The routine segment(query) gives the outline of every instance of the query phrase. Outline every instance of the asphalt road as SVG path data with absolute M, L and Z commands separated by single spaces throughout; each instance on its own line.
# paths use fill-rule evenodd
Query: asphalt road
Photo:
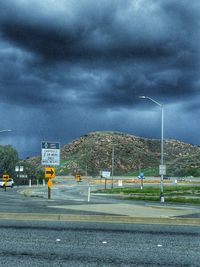
M 63 194 L 58 193 L 59 197 L 55 197 L 57 189 L 55 187 L 55 192 L 54 199 L 48 200 L 47 195 L 47 187 L 43 188 L 36 188 L 41 192 L 46 194 L 42 194 L 42 198 L 38 192 L 36 197 L 29 197 L 19 193 L 18 191 L 22 189 L 16 188 L 7 188 L 6 192 L 0 189 L 0 212 L 4 212 L 9 213 L 9 212 L 20 213 L 29 213 L 56 214 L 60 214 L 61 210 L 59 208 L 55 208 L 55 206 L 64 205 L 72 205 L 70 204 L 81 205 L 87 202 L 87 197 L 83 197 L 82 201 L 77 201 L 77 197 L 76 194 L 73 196 L 69 194 L 69 196 L 63 199 L 62 199 L 61 195 Z M 105 213 L 85 211 L 63 209 L 62 212 L 64 214 L 76 214 L 93 215 L 98 214 L 100 215 Z M 106 201 L 104 198 L 103 202 L 107 203 L 115 201 L 111 199 Z M 77 195 L 81 192 L 77 191 Z M 27 187 L 25 190 L 29 188 Z M 65 193 L 66 195 L 66 190 Z M 61 189 L 62 192 L 62 188 Z
M 114 219 L 113 223 L 96 223 L 57 221 L 58 222 L 46 221 L 27 221 L 0 220 L 0 266 L 10 267 L 25 266 L 88 266 L 162 266 L 199 266 L 200 258 L 200 230 L 199 226 L 176 226 L 141 224 L 119 224 Z M 0 212 L 55 214 L 60 214 L 60 209 L 51 207 L 61 204 L 80 205 L 87 203 L 87 185 L 70 186 L 68 182 L 65 188 L 56 185 L 52 191 L 53 199 L 49 200 L 46 198 L 47 188 L 40 188 L 41 197 L 27 197 L 23 194 L 19 194 L 17 188 L 8 188 L 6 192 L 0 189 Z M 116 203 L 122 201 L 109 198 L 92 196 L 92 203 Z M 70 214 L 83 214 L 93 215 L 97 213 L 72 209 L 63 209 L 61 213 Z
M 47 187 L 35 187 L 31 188 L 32 197 L 28 196 L 26 197 L 24 193 L 20 194 L 19 190 L 28 191 L 31 189 L 29 187 L 13 188 L 7 188 L 6 193 L 4 190 L 0 190 L 0 213 L 30 213 L 53 214 L 58 214 L 87 215 L 105 215 L 104 209 L 82 209 L 81 206 L 88 205 L 88 187 L 87 183 L 82 183 L 78 185 L 74 182 L 71 185 L 68 181 L 66 184 L 61 185 L 55 184 L 52 190 L 52 199 L 48 201 L 47 192 Z M 155 207 L 160 209 L 161 206 L 163 206 L 167 209 L 176 209 L 178 205 L 181 209 L 185 209 L 187 210 L 191 208 L 195 211 L 194 212 L 190 212 L 185 215 L 180 214 L 175 216 L 180 216 L 188 218 L 200 218 L 200 206 L 195 206 L 179 204 L 180 205 L 175 204 L 163 203 L 163 205 L 156 203 L 147 203 L 143 201 L 139 202 L 135 202 L 128 200 L 123 200 L 105 196 L 91 195 L 91 205 L 100 204 L 122 204 L 134 205 L 134 202 L 137 206 L 146 207 Z M 113 215 L 113 210 L 110 211 L 106 211 L 106 215 Z M 65 208 L 60 209 L 61 206 L 65 206 Z M 119 214 L 116 210 L 115 214 Z
M 139 225 L 121 224 L 93 223 L 45 222 L 1 221 L 0 224 L 0 266 L 8 267 L 27 266 L 35 267 L 44 266 L 116 266 L 149 266 L 153 267 L 162 266 L 199 266 L 200 258 L 200 227 L 182 226 L 150 225 Z

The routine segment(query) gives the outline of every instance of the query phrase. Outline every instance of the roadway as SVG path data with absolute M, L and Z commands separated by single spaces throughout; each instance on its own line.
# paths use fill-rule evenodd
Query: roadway
M 137 203 L 130 201 L 124 201 L 104 196 L 93 195 L 88 203 L 88 182 L 77 184 L 74 180 L 68 181 L 53 184 L 51 201 L 47 199 L 47 188 L 42 186 L 29 188 L 30 187 L 9 188 L 5 191 L 0 190 L 0 266 L 8 267 L 27 266 L 36 267 L 45 266 L 132 266 L 199 266 L 200 256 L 200 224 L 199 217 L 200 211 L 198 206 L 177 205 L 145 203 Z M 95 189 L 96 185 L 90 185 Z
M 78 184 L 73 180 L 68 180 L 66 181 L 59 181 L 59 183 L 54 183 L 51 194 L 51 199 L 48 200 L 47 187 L 42 186 L 30 187 L 8 188 L 6 192 L 0 190 L 0 219 L 1 217 L 1 213 L 19 213 L 28 214 L 32 213 L 46 215 L 50 218 L 50 214 L 58 214 L 60 219 L 62 215 L 77 215 L 76 220 L 83 220 L 83 216 L 92 216 L 97 215 L 97 221 L 108 218 L 113 221 L 117 215 L 120 222 L 125 220 L 132 221 L 141 217 L 141 220 L 153 218 L 157 219 L 160 223 L 162 218 L 164 222 L 175 222 L 174 218 L 188 218 L 199 219 L 191 223 L 199 223 L 200 215 L 200 207 L 196 205 L 170 204 L 166 202 L 162 203 L 139 202 L 114 198 L 111 196 L 91 193 L 90 200 L 88 198 L 88 182 L 84 181 Z M 92 190 L 100 187 L 104 187 L 104 184 L 90 184 Z M 63 220 L 66 220 L 66 216 L 62 216 Z
M 78 267 L 85 266 L 116 266 L 146 266 L 162 267 L 177 266 L 199 266 L 200 258 L 200 232 L 199 227 L 191 226 L 148 225 L 97 223 L 61 222 L 0 221 L 0 258 L 1 266 L 7 267 L 26 266 L 36 267 L 45 266 L 74 266 Z

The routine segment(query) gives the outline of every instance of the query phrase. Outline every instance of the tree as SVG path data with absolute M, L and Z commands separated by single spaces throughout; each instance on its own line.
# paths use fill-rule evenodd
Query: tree
M 0 146 L 0 172 L 1 178 L 3 174 L 6 173 L 10 175 L 10 177 L 15 176 L 15 167 L 18 160 L 18 154 L 16 150 L 10 145 L 6 145 L 4 146 Z

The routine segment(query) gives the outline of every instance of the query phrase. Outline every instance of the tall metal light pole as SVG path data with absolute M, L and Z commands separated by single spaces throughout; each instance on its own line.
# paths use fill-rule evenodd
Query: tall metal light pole
M 164 143 L 164 139 L 163 135 L 164 129 L 164 108 L 163 104 L 161 104 L 155 100 L 147 96 L 139 96 L 139 98 L 146 99 L 148 99 L 158 105 L 161 109 L 161 156 L 160 161 L 159 174 L 161 175 L 160 186 L 160 201 L 162 202 L 166 201 L 164 199 L 163 180 L 163 175 L 167 174 L 166 173 L 166 169 L 164 163 L 164 151 L 163 147 Z
M 111 188 L 113 188 L 113 183 L 114 169 L 114 144 L 112 144 L 112 183 Z

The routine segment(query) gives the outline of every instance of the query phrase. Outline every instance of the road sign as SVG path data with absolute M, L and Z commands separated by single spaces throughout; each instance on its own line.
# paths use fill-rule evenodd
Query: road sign
M 45 167 L 45 178 L 55 178 L 55 168 L 51 167 Z
M 15 169 L 16 172 L 23 172 L 24 168 L 23 166 L 16 166 Z
M 78 182 L 81 181 L 81 175 L 80 174 L 76 174 L 75 178 Z
M 16 172 L 20 171 L 19 170 L 19 166 L 16 166 L 15 169 Z
M 9 177 L 9 175 L 5 174 L 3 176 L 3 180 L 6 181 L 8 181 Z
M 59 142 L 55 142 L 43 141 L 44 142 L 41 142 L 42 163 L 42 165 L 60 165 L 60 144 Z
M 144 173 L 142 171 L 139 176 L 140 179 L 144 179 Z
M 49 179 L 47 184 L 49 188 L 51 188 L 53 184 L 52 180 L 50 179 Z
M 166 165 L 159 165 L 159 175 L 166 175 Z
M 111 172 L 109 171 L 101 171 L 101 177 L 104 178 L 110 178 L 110 176 Z

